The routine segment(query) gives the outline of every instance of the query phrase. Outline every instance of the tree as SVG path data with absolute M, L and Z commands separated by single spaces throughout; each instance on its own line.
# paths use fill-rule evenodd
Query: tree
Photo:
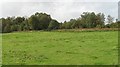
M 113 22 L 114 18 L 109 15 L 107 16 L 108 24 L 114 23 Z
M 105 27 L 110 28 L 116 28 L 120 27 L 118 25 L 118 21 L 116 18 L 116 23 L 113 23 L 114 18 L 109 15 L 108 14 L 107 21 L 108 19 L 108 23 L 109 24 L 105 25 L 105 15 L 102 13 L 95 14 L 94 12 L 83 12 L 79 18 L 75 19 L 70 19 L 70 21 L 65 21 L 63 24 L 62 22 L 60 23 L 56 20 L 51 18 L 51 16 L 45 13 L 40 13 L 36 12 L 35 14 L 30 16 L 29 18 L 21 17 L 14 17 L 0 18 L 0 31 L 1 29 L 3 33 L 6 32 L 19 31 L 34 30 L 45 30 L 49 29 L 50 30 L 57 29 L 61 28 L 59 29 L 73 29 L 78 28 L 76 29 L 81 28 L 96 28 L 94 27 L 101 28 Z
M 89 17 L 91 18 L 89 20 L 90 26 L 88 27 L 93 28 L 97 26 L 96 20 L 96 16 L 94 12 L 92 12 Z
M 83 12 L 83 14 L 81 16 L 81 21 L 84 28 L 91 28 L 96 27 L 97 23 L 96 25 L 96 16 L 94 12 L 90 13 L 91 12 Z
M 70 21 L 74 19 L 71 19 L 71 20 L 67 22 L 68 21 L 63 21 L 65 22 L 61 24 L 61 28 L 64 29 L 71 29 L 72 27 L 72 23 L 74 22 Z
M 2 33 L 2 19 L 0 19 L 0 33 Z
M 35 13 L 36 18 L 38 19 L 38 24 L 37 22 L 38 28 L 39 30 L 43 29 L 47 29 L 49 24 L 51 20 L 51 16 L 45 13 L 37 13 L 39 12 Z
M 100 28 L 104 27 L 105 23 L 104 24 L 105 20 L 105 15 L 102 13 L 98 13 L 96 17 L 96 21 L 97 25 L 96 27 Z
M 23 17 L 16 17 L 18 18 L 14 19 L 14 23 L 18 25 L 19 25 L 26 19 Z
M 40 30 L 47 29 L 49 24 L 51 20 L 51 19 L 50 15 L 48 15 L 45 13 L 37 13 L 39 12 L 35 13 L 35 15 L 33 15 L 28 19 L 28 23 L 31 25 L 31 29 L 36 30 Z
M 18 31 L 18 29 L 17 25 L 12 25 L 11 27 L 11 31 Z
M 75 28 L 79 28 L 79 21 L 74 19 L 72 19 L 68 22 L 71 23 L 70 27 L 74 29 Z
M 83 14 L 81 16 L 81 21 L 83 28 L 87 28 L 88 26 L 87 27 L 88 21 L 87 23 L 87 18 L 89 14 L 88 12 L 83 12 Z
M 30 30 L 30 26 L 28 22 L 28 19 L 24 19 L 26 20 L 23 22 L 23 29 L 24 31 L 29 30 Z
M 9 24 L 8 23 L 5 27 L 3 32 L 7 33 L 11 32 L 11 28 Z
M 53 21 L 52 19 L 48 27 L 49 30 L 56 29 L 60 28 L 59 27 L 59 25 L 58 21 L 53 19 Z
M 61 29 L 65 29 L 66 27 L 67 22 L 65 20 L 64 23 L 61 23 Z
M 2 32 L 8 33 L 6 32 L 11 32 L 11 28 L 12 22 L 13 19 L 11 17 L 7 17 L 5 20 L 5 18 L 1 18 L 2 22 Z
M 28 20 L 29 26 L 30 24 L 30 29 L 34 30 L 38 30 L 39 29 L 38 25 L 39 27 L 39 22 L 36 16 L 32 15 Z

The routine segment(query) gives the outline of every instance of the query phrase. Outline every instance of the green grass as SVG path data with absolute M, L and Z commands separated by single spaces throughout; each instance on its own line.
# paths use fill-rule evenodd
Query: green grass
M 18 64 L 27 65 L 49 65 L 47 64 L 51 65 L 55 64 L 56 65 L 78 65 L 108 65 L 118 64 L 118 53 L 117 49 L 118 43 L 118 32 L 116 31 L 110 31 L 104 32 L 106 31 L 100 32 L 99 31 L 93 32 L 46 32 L 35 31 L 31 32 L 18 32 L 3 34 L 2 37 L 2 52 L 3 50 L 2 58 L 2 64 L 13 64 L 20 65 Z
M 2 34 L 0 34 L 0 67 L 2 64 Z

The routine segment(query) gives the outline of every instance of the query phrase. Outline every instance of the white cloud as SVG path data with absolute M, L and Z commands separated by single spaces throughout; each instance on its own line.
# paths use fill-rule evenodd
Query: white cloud
M 83 12 L 87 12 L 85 11 L 92 12 L 92 11 L 98 13 L 98 12 L 102 12 L 106 14 L 106 15 L 110 15 L 109 14 L 116 18 L 117 18 L 118 13 L 117 10 L 118 12 L 117 7 L 118 9 L 117 4 L 118 0 L 98 0 L 100 1 L 96 0 L 83 0 L 85 1 L 79 0 L 5 0 L 3 1 L 2 2 L 2 7 L 0 11 L 2 11 L 2 16 L 0 13 L 0 17 L 15 16 L 29 16 L 35 13 L 36 12 L 44 12 L 49 14 L 53 17 L 52 18 L 59 20 L 57 21 L 62 21 L 62 22 L 66 20 L 68 21 L 69 20 L 72 18 L 77 18 L 81 16 L 79 15 Z

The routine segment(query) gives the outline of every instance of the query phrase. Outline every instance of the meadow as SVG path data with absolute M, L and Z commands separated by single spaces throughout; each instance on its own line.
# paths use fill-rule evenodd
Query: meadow
M 8 33 L 2 34 L 2 64 L 7 65 L 46 65 L 114 65 L 118 64 L 118 32 L 116 31 L 105 31 L 83 32 L 61 32 L 53 31 L 55 32 L 35 31 L 30 31 L 28 32 L 18 32 Z

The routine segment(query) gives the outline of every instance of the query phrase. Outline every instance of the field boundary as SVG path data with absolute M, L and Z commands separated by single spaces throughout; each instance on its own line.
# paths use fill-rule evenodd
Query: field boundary
M 4 65 L 1 67 L 120 67 L 117 65 Z
M 120 29 L 116 28 L 83 28 L 79 29 L 62 29 L 54 30 L 52 31 L 65 32 L 65 31 L 72 32 L 88 32 L 101 31 L 118 31 Z
M 108 31 L 119 31 L 119 28 L 81 28 L 79 29 L 64 29 L 50 30 L 38 30 L 24 31 L 17 31 L 11 32 L 9 33 L 20 32 L 92 32 L 99 31 L 97 32 Z M 3 33 L 1 34 L 5 34 L 7 33 Z

